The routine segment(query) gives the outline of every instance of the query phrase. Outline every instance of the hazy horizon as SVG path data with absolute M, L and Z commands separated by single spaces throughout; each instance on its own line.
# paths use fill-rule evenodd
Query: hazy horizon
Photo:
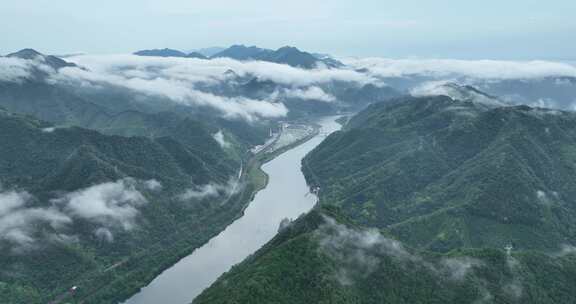
M 545 3 L 538 1 L 509 1 L 504 3 L 491 0 L 478 3 L 444 0 L 431 3 L 419 1 L 365 1 L 352 3 L 342 0 L 313 2 L 298 0 L 281 3 L 272 3 L 259 0 L 236 2 L 218 0 L 207 2 L 177 0 L 157 1 L 129 1 L 115 2 L 110 0 L 88 3 L 66 0 L 55 2 L 35 0 L 33 5 L 14 0 L 5 0 L 0 6 L 0 18 L 5 22 L 0 30 L 3 40 L 0 53 L 5 54 L 24 48 L 33 48 L 45 53 L 56 54 L 83 53 L 129 53 L 140 49 L 167 48 L 186 50 L 215 46 L 229 46 L 235 44 L 255 45 L 265 48 L 278 48 L 288 44 L 312 52 L 328 53 L 338 56 L 409 58 L 500 59 L 511 60 L 576 60 L 576 42 L 568 39 L 576 30 L 576 22 L 572 12 L 576 11 L 576 1 L 559 0 Z

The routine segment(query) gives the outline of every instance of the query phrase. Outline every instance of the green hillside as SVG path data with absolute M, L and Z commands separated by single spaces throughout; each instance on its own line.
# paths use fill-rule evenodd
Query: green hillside
M 320 194 L 322 203 L 338 206 L 357 223 L 386 230 L 414 247 L 444 252 L 460 247 L 492 247 L 501 248 L 510 242 L 519 248 L 555 250 L 574 239 L 576 231 L 575 215 L 576 173 L 576 115 L 568 112 L 560 112 L 523 106 L 493 108 L 471 102 L 455 101 L 448 97 L 426 97 L 401 100 L 391 105 L 375 104 L 353 118 L 343 131 L 329 137 L 304 159 L 304 172 L 310 184 L 321 187 Z
M 192 303 L 395 303 L 574 303 L 576 295 L 572 287 L 576 282 L 576 256 L 573 244 L 575 229 L 575 182 L 576 114 L 523 106 L 501 106 L 472 99 L 463 102 L 444 96 L 415 98 L 407 97 L 388 103 L 373 104 L 351 119 L 341 131 L 332 134 L 303 160 L 303 170 L 311 188 L 319 192 L 320 201 L 315 210 L 295 221 L 259 251 L 226 273 Z
M 359 228 L 338 216 L 337 211 L 319 208 L 294 222 L 267 245 L 242 263 L 236 266 L 194 300 L 193 304 L 244 303 L 373 303 L 438 304 L 489 303 L 573 303 L 576 299 L 576 293 L 572 287 L 576 280 L 576 256 L 573 252 L 553 256 L 535 252 L 513 252 L 509 255 L 503 249 L 479 249 L 457 250 L 444 254 L 416 250 L 409 248 L 377 231 Z
M 162 129 L 179 136 L 130 137 L 105 135 L 98 132 L 77 127 L 59 128 L 31 117 L 13 113 L 0 109 L 0 197 L 3 201 L 0 207 L 0 298 L 7 303 L 47 303 L 59 298 L 73 303 L 112 303 L 126 298 L 155 277 L 158 273 L 208 240 L 239 215 L 257 185 L 247 180 L 233 192 L 229 189 L 231 180 L 237 176 L 240 169 L 240 160 L 223 150 L 204 125 L 191 121 L 155 121 Z M 79 287 L 71 298 L 67 291 L 73 286 Z M 189 189 L 197 194 L 183 198 L 183 194 Z

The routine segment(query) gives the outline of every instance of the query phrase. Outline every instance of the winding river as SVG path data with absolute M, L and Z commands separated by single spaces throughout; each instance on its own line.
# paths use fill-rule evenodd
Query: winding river
M 267 187 L 256 194 L 255 198 L 246 209 L 244 215 L 230 225 L 218 235 L 170 268 L 163 272 L 137 294 L 124 303 L 127 304 L 188 304 L 206 288 L 210 286 L 219 276 L 257 250 L 274 237 L 277 232 L 281 220 L 285 218 L 295 218 L 311 209 L 318 199 L 310 193 L 301 170 L 301 159 L 322 141 L 326 135 L 339 129 L 340 125 L 334 121 L 337 117 L 325 117 L 318 122 L 321 126 L 320 133 L 308 141 L 280 155 L 261 167 L 269 175 L 269 181 Z

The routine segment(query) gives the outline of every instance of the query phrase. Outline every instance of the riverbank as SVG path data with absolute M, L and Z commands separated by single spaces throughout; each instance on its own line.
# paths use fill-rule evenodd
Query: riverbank
M 288 147 L 272 152 L 264 151 L 253 156 L 245 167 L 239 181 L 243 186 L 241 191 L 220 202 L 220 206 L 204 216 L 200 219 L 191 219 L 176 223 L 176 228 L 155 244 L 134 252 L 129 258 L 117 261 L 113 261 L 106 267 L 85 272 L 81 277 L 76 278 L 75 283 L 77 289 L 72 292 L 66 291 L 59 294 L 54 293 L 52 303 L 119 303 L 135 295 L 162 273 L 199 248 L 203 246 L 232 223 L 243 216 L 246 209 L 259 191 L 267 187 L 268 177 L 261 167 L 266 163 L 290 149 L 295 147 L 314 137 L 312 133 L 308 137 L 293 143 Z
M 128 301 L 127 304 L 149 304 L 162 302 L 175 303 L 188 303 L 201 292 L 232 266 L 240 262 L 247 256 L 257 250 L 277 233 L 279 223 L 285 218 L 295 218 L 311 209 L 316 202 L 316 197 L 310 194 L 301 171 L 301 159 L 311 150 L 323 140 L 318 125 L 306 137 L 278 149 L 270 150 L 270 153 L 258 153 L 246 167 L 246 176 L 251 179 L 250 184 L 259 186 L 258 188 L 246 189 L 243 195 L 255 194 L 248 205 L 239 214 L 243 214 L 221 233 L 159 276 L 150 284 Z M 331 118 L 325 118 L 320 121 L 331 129 L 340 128 Z M 264 187 L 260 192 L 255 190 Z
M 306 136 L 286 145 L 279 149 L 273 150 L 264 149 L 252 157 L 246 165 L 240 181 L 244 186 L 240 192 L 227 200 L 234 204 L 226 204 L 227 208 L 223 209 L 212 215 L 215 218 L 223 218 L 219 223 L 226 223 L 223 225 L 219 225 L 220 229 L 211 229 L 208 226 L 203 229 L 210 229 L 209 237 L 204 238 L 204 242 L 200 243 L 195 246 L 189 246 L 178 251 L 174 258 L 170 259 L 170 263 L 163 264 L 169 267 L 163 267 L 156 272 L 150 282 L 165 270 L 174 265 L 187 256 L 193 253 L 197 249 L 207 244 L 212 238 L 220 233 L 230 224 L 244 216 L 246 209 L 254 199 L 258 192 L 267 187 L 270 178 L 262 168 L 262 166 L 290 150 L 303 144 L 318 135 L 319 131 L 319 126 L 314 124 L 308 124 L 313 130 Z M 123 298 L 126 299 L 138 294 L 143 288 L 138 288 L 129 295 Z M 128 300 L 126 304 L 138 303 L 139 302 Z

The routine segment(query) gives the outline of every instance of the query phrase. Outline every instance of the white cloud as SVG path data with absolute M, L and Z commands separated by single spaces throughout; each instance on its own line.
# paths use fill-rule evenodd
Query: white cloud
M 488 290 L 486 281 L 475 269 L 485 267 L 484 262 L 478 259 L 465 256 L 443 258 L 437 261 L 428 259 L 417 253 L 410 253 L 400 242 L 386 237 L 375 229 L 354 229 L 338 223 L 332 218 L 324 217 L 324 223 L 314 232 L 319 244 L 319 250 L 335 261 L 337 266 L 335 270 L 335 279 L 344 286 L 352 285 L 359 279 L 367 279 L 373 272 L 378 271 L 385 256 L 395 258 L 403 267 L 407 265 L 411 268 L 421 267 L 421 271 L 426 271 L 442 280 L 446 279 L 460 283 L 473 281 L 481 295 L 471 303 L 491 303 L 494 297 Z M 519 300 L 523 294 L 522 278 L 519 271 L 520 262 L 508 254 L 505 272 L 512 272 L 512 277 L 501 285 L 502 291 Z M 574 247 L 566 246 L 562 254 L 574 253 Z
M 156 71 L 138 77 L 126 76 L 124 72 L 113 73 L 114 68 L 107 72 L 101 72 L 97 69 L 91 71 L 74 68 L 63 68 L 58 74 L 54 74 L 51 81 L 55 83 L 61 82 L 74 84 L 78 83 L 91 86 L 103 84 L 113 86 L 119 86 L 145 94 L 161 96 L 185 105 L 210 107 L 219 111 L 227 117 L 244 119 L 250 121 L 258 118 L 281 117 L 287 115 L 287 109 L 282 103 L 238 97 L 226 97 L 200 91 L 193 88 L 193 82 L 183 77 L 175 77 L 171 78 L 168 74 Z
M 0 81 L 7 82 L 21 82 L 31 76 L 31 67 L 33 64 L 33 62 L 27 60 L 23 60 L 16 58 L 0 57 Z
M 28 204 L 32 200 L 32 196 L 26 192 L 8 191 L 0 192 L 0 240 L 9 242 L 13 251 L 18 252 L 34 248 L 38 237 L 47 237 L 52 236 L 54 240 L 59 238 L 50 232 L 46 232 L 43 226 L 51 227 L 54 231 L 72 222 L 70 218 L 55 207 L 41 208 L 29 207 Z
M 361 73 L 346 69 L 316 69 L 308 70 L 292 67 L 288 65 L 259 61 L 238 61 L 226 58 L 206 60 L 187 58 L 173 58 L 149 57 L 130 55 L 102 55 L 100 56 L 79 56 L 66 59 L 98 73 L 130 75 L 134 77 L 150 77 L 151 72 L 157 73 L 158 77 L 187 81 L 192 83 L 203 82 L 217 82 L 228 80 L 228 76 L 224 73 L 230 69 L 240 76 L 252 75 L 262 80 L 270 80 L 283 85 L 300 86 L 306 86 L 315 84 L 328 83 L 334 81 L 344 81 L 357 82 L 363 84 L 370 83 L 376 80 Z
M 222 131 L 223 130 L 219 130 L 218 132 L 213 135 L 213 137 L 218 144 L 223 148 L 227 148 L 230 147 L 230 143 L 227 141 L 226 140 Z
M 327 93 L 319 87 L 315 86 L 306 88 L 302 89 L 287 89 L 283 92 L 285 96 L 291 98 L 297 98 L 306 100 L 310 100 L 328 102 L 332 102 L 337 99 L 332 95 Z
M 59 198 L 51 201 L 51 207 L 32 207 L 34 197 L 27 192 L 21 191 L 4 191 L 0 186 L 0 241 L 2 246 L 8 244 L 10 249 L 17 253 L 36 248 L 40 241 L 49 242 L 70 242 L 77 241 L 76 237 L 62 233 L 64 228 L 76 219 L 89 221 L 102 226 L 93 231 L 95 236 L 109 242 L 113 241 L 112 229 L 117 228 L 129 230 L 135 226 L 135 217 L 139 214 L 137 207 L 146 203 L 146 198 L 136 189 L 140 187 L 150 191 L 160 191 L 162 186 L 157 180 L 140 181 L 127 178 L 116 182 L 104 183 L 66 194 Z
M 452 80 L 442 80 L 438 81 L 431 81 L 425 82 L 414 88 L 410 92 L 411 95 L 416 96 L 436 96 L 440 95 L 447 96 L 455 100 L 471 101 L 478 104 L 495 107 L 506 106 L 507 104 L 494 97 L 489 96 L 467 88 L 468 87 L 463 86 Z
M 103 227 L 98 227 L 94 232 L 94 234 L 98 239 L 103 240 L 110 243 L 114 241 L 114 237 L 112 232 L 108 229 Z
M 144 182 L 143 183 L 145 187 L 149 190 L 154 191 L 158 191 L 162 190 L 162 184 L 158 181 L 154 179 L 150 180 L 148 180 Z
M 337 262 L 339 266 L 335 275 L 335 279 L 341 284 L 345 286 L 352 285 L 359 278 L 366 278 L 376 271 L 380 264 L 382 255 L 394 257 L 400 261 L 420 261 L 419 257 L 411 254 L 406 250 L 400 242 L 384 237 L 377 229 L 361 230 L 351 229 L 344 225 L 338 223 L 333 219 L 328 217 L 324 217 L 325 222 L 316 232 L 316 236 L 319 241 L 319 249 Z
M 228 183 L 224 184 L 220 184 L 214 183 L 198 186 L 194 186 L 184 191 L 182 194 L 178 195 L 178 199 L 183 201 L 187 201 L 193 199 L 199 200 L 200 199 L 223 196 L 223 195 L 230 196 L 238 192 L 241 186 L 238 180 L 231 179 Z
M 455 281 L 460 281 L 464 280 L 469 273 L 471 273 L 474 267 L 478 267 L 484 264 L 478 260 L 472 258 L 466 257 L 459 257 L 457 258 L 447 258 L 442 261 L 442 265 L 444 266 L 445 270 L 451 279 Z
M 47 128 L 43 128 L 41 131 L 44 133 L 52 133 L 57 129 L 53 127 L 49 127 Z
M 67 59 L 89 69 L 83 70 L 76 68 L 64 68 L 54 77 L 52 81 L 77 82 L 92 86 L 102 83 L 123 87 L 147 94 L 163 96 L 183 104 L 213 107 L 228 117 L 241 118 L 251 121 L 258 118 L 281 117 L 286 115 L 288 111 L 283 104 L 272 100 L 259 100 L 242 97 L 231 97 L 221 96 L 198 89 L 198 87 L 217 87 L 224 83 L 230 84 L 244 77 L 255 77 L 262 81 L 270 80 L 282 86 L 298 88 L 339 81 L 353 83 L 360 85 L 378 81 L 366 75 L 349 69 L 321 69 L 305 70 L 281 64 L 257 61 L 243 62 L 225 58 L 206 60 L 186 58 L 168 58 L 127 55 L 105 55 L 101 56 L 78 56 Z M 314 98 L 324 101 L 332 101 L 333 97 L 325 93 L 319 88 L 309 88 L 291 92 L 306 98 Z M 231 70 L 235 73 L 226 73 Z
M 136 217 L 139 213 L 137 208 L 148 202 L 144 195 L 136 189 L 137 181 L 128 178 L 119 181 L 100 184 L 70 193 L 54 201 L 63 206 L 63 209 L 74 218 L 87 220 L 101 225 L 107 228 L 120 228 L 126 230 L 134 228 Z
M 509 61 L 487 60 L 465 60 L 443 59 L 396 59 L 374 58 L 365 58 L 361 59 L 342 59 L 345 63 L 357 69 L 367 69 L 370 75 L 377 77 L 403 77 L 416 75 L 434 77 L 468 77 L 482 79 L 524 79 L 539 78 L 553 76 L 569 76 L 576 77 L 576 67 L 565 63 L 545 61 Z
M 576 246 L 564 244 L 562 246 L 560 251 L 553 254 L 550 256 L 557 257 L 563 257 L 567 255 L 569 255 L 576 254 Z

